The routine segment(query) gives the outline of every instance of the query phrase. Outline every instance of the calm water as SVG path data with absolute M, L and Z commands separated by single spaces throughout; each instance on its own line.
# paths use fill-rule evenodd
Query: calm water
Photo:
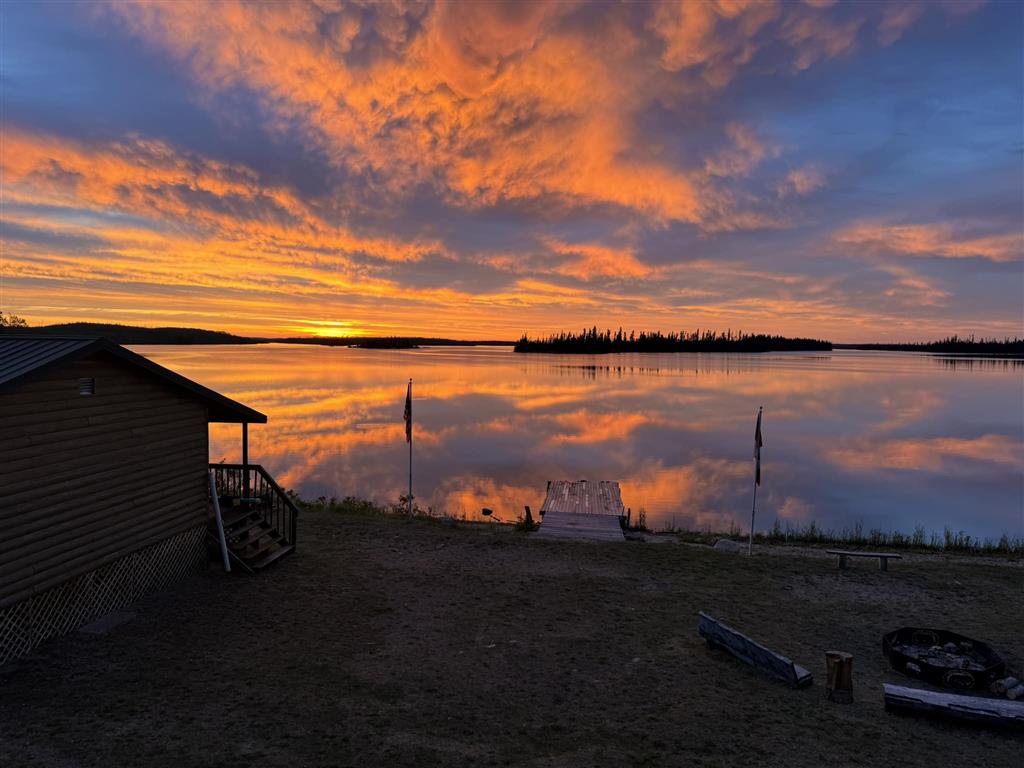
M 420 506 L 473 517 L 485 506 L 514 519 L 526 503 L 538 510 L 548 479 L 609 479 L 621 481 L 626 506 L 647 511 L 648 524 L 727 528 L 733 520 L 745 530 L 749 523 L 754 422 L 758 406 L 764 404 L 763 484 L 758 493 L 758 529 L 768 528 L 776 520 L 841 528 L 862 522 L 865 528 L 942 530 L 946 526 L 980 537 L 1024 534 L 1024 366 L 983 360 L 951 362 L 926 355 L 843 351 L 825 354 L 560 356 L 515 354 L 508 348 L 434 348 L 404 351 L 378 351 L 310 346 L 264 345 L 200 347 L 138 347 L 144 355 L 268 414 L 270 423 L 251 427 L 251 460 L 265 465 L 283 485 L 310 497 L 353 495 L 395 502 L 407 486 L 407 453 L 402 416 L 407 378 L 414 378 L 414 492 Z M 240 460 L 240 427 L 211 424 L 211 460 Z

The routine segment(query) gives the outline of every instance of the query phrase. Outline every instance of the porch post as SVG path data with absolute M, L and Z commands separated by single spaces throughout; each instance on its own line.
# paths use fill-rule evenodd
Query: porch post
M 248 438 L 248 422 L 242 422 L 242 453 L 243 475 L 243 494 L 245 498 L 249 498 L 250 494 L 249 467 Z

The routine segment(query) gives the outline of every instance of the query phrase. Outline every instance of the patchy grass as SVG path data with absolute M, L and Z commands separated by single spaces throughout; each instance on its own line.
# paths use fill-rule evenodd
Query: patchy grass
M 361 498 L 350 496 L 340 499 L 322 496 L 314 500 L 303 499 L 295 492 L 289 489 L 288 496 L 303 513 L 316 512 L 332 514 L 393 517 L 406 519 L 410 517 L 407 495 L 401 495 L 397 503 L 381 504 Z M 439 523 L 452 526 L 466 524 L 472 525 L 491 524 L 492 521 L 470 520 L 464 515 L 460 518 L 448 516 L 435 511 L 431 506 L 424 510 L 414 500 L 411 518 L 421 521 Z M 519 521 L 508 521 L 509 525 Z
M 1019 561 L 1024 555 L 1024 537 L 1011 537 L 1004 533 L 998 540 L 975 538 L 963 532 L 946 527 L 941 535 L 934 532 L 929 533 L 920 525 L 910 534 L 893 530 L 872 529 L 865 531 L 861 522 L 855 523 L 853 527 L 838 530 L 820 528 L 815 521 L 803 525 L 793 526 L 787 521 L 784 527 L 777 519 L 768 533 L 755 533 L 754 542 L 762 544 L 803 545 L 807 546 L 868 548 L 885 550 L 994 556 Z M 748 538 L 737 527 L 725 532 L 695 531 L 667 528 L 664 532 L 678 534 L 683 541 L 695 543 L 712 543 L 721 537 L 744 541 Z
M 941 535 L 927 532 L 923 526 L 917 526 L 911 534 L 893 530 L 871 529 L 865 531 L 861 521 L 841 530 L 821 528 L 815 521 L 795 526 L 788 521 L 783 525 L 777 518 L 769 532 L 755 534 L 754 541 L 759 544 L 870 548 L 884 550 L 993 556 L 1016 560 L 1024 559 L 1024 537 L 1003 535 L 997 541 L 975 538 L 963 532 L 946 527 Z M 342 499 L 322 497 L 306 501 L 290 490 L 288 494 L 301 509 L 334 513 L 397 516 L 408 516 L 407 497 L 403 496 L 395 504 L 381 504 L 351 496 Z M 721 537 L 747 542 L 746 536 L 734 523 L 728 531 L 713 531 L 709 528 L 698 531 L 665 526 L 658 532 L 674 534 L 683 542 L 712 544 Z M 423 509 L 414 503 L 413 517 L 444 522 L 449 524 L 479 522 L 443 516 L 432 508 Z M 647 524 L 645 508 L 641 507 L 629 527 L 631 531 L 653 533 Z M 523 531 L 530 530 L 521 515 L 516 521 L 506 521 Z
M 753 558 L 723 555 L 704 547 L 536 541 L 509 526 L 430 523 L 362 508 L 311 508 L 301 516 L 298 552 L 260 576 L 224 575 L 214 568 L 135 605 L 136 619 L 101 637 L 73 635 L 49 644 L 32 657 L 0 669 L 0 765 L 293 766 L 558 766 L 901 765 L 1016 765 L 1020 742 L 1008 734 L 885 713 L 880 683 L 904 680 L 890 669 L 879 651 L 882 633 L 904 625 L 944 626 L 988 642 L 1018 670 L 1024 661 L 1024 619 L 1018 609 L 1024 567 L 993 559 L 914 555 L 881 573 L 869 562 L 838 574 L 832 561 L 781 547 L 757 549 Z M 813 688 L 792 692 L 703 644 L 696 631 L 696 611 L 704 610 L 800 662 L 816 675 Z M 824 650 L 833 648 L 854 653 L 855 703 L 833 705 L 824 699 Z

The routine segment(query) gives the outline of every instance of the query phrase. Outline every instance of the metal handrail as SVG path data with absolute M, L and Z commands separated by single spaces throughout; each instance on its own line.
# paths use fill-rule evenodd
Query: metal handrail
M 257 464 L 238 464 L 218 463 L 209 465 L 215 476 L 215 484 L 219 493 L 223 491 L 227 495 L 237 495 L 248 501 L 248 498 L 259 498 L 267 504 L 253 504 L 252 509 L 261 511 L 263 519 L 283 536 L 286 543 L 294 547 L 297 539 L 297 518 L 300 511 L 285 492 L 262 466 Z M 245 475 L 247 471 L 255 474 L 255 478 Z M 247 490 L 249 496 L 244 495 Z

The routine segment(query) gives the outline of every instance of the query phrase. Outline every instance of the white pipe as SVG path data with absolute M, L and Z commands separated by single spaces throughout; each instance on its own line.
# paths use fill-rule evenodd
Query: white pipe
M 209 478 L 211 495 L 215 516 L 224 568 L 226 573 L 230 573 L 231 569 L 226 539 L 216 485 L 215 474 L 213 470 L 209 470 Z

